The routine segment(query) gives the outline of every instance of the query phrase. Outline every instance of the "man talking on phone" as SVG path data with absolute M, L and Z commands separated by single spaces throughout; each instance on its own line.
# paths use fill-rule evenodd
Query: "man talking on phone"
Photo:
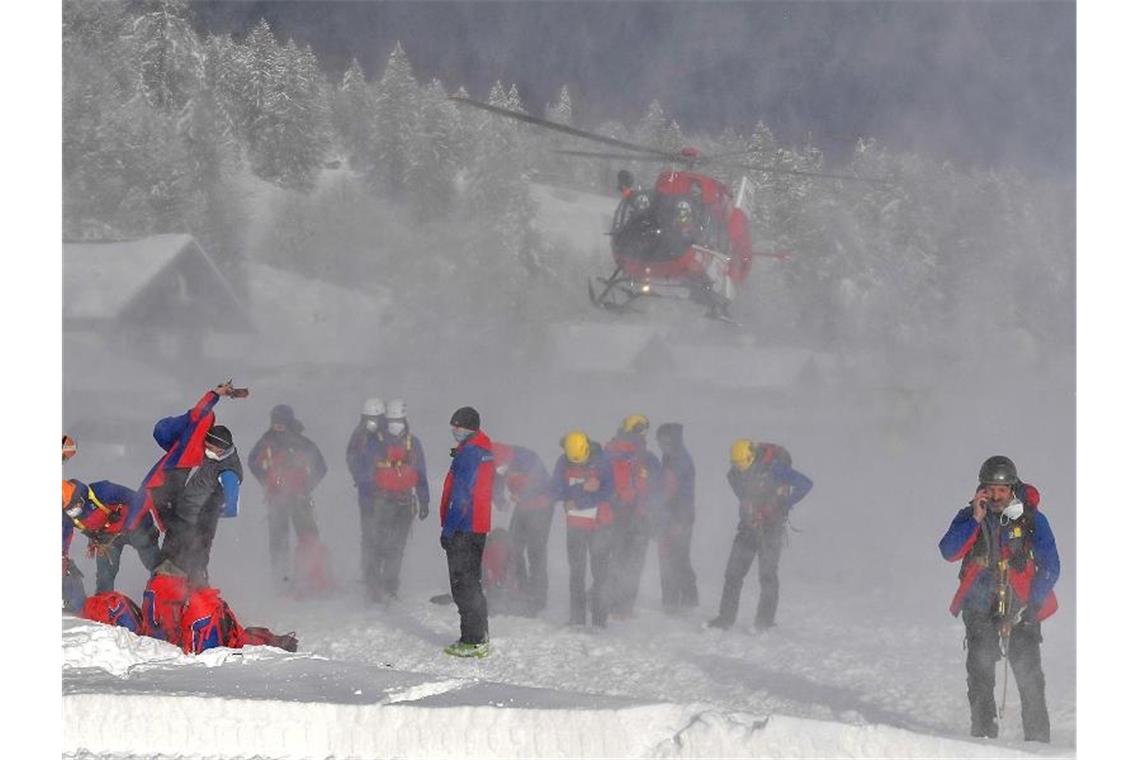
M 1058 603 L 1052 590 L 1061 570 L 1053 533 L 1045 516 L 1038 510 L 1039 494 L 1036 488 L 1019 480 L 1014 462 L 1007 457 L 998 455 L 987 458 L 980 468 L 978 485 L 970 503 L 958 512 L 938 545 L 944 560 L 961 563 L 958 589 L 950 605 L 950 612 L 957 617 L 960 611 L 966 630 L 968 699 L 971 707 L 971 736 L 994 738 L 998 737 L 997 712 L 994 696 L 996 663 L 1004 657 L 1013 672 L 1020 696 L 1024 740 L 1050 742 L 1050 731 L 1040 653 L 1041 621 L 1056 611 Z

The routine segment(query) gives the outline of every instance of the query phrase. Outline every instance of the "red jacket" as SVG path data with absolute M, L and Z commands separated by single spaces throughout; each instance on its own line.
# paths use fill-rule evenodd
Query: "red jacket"
M 457 532 L 488 533 L 491 528 L 492 499 L 495 474 L 491 439 L 481 431 L 477 431 L 453 449 L 453 457 L 450 469 L 444 483 L 440 509 L 442 536 L 447 539 Z

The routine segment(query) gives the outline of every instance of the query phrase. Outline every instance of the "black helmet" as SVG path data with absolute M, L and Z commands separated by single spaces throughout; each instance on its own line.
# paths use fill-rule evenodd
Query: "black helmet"
M 1010 458 L 1000 455 L 994 455 L 984 461 L 979 472 L 979 483 L 986 485 L 1002 485 L 1015 486 L 1019 481 L 1015 465 Z
M 629 170 L 623 169 L 618 172 L 617 177 L 618 189 L 623 190 L 627 188 L 632 188 L 634 184 L 634 178 L 632 174 Z

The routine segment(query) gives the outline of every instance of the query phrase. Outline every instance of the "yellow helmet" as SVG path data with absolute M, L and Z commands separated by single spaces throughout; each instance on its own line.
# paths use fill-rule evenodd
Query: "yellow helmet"
M 579 430 L 574 430 L 565 436 L 562 443 L 565 454 L 568 460 L 575 464 L 580 464 L 585 462 L 589 458 L 590 450 L 590 443 L 586 434 Z
M 752 442 L 748 439 L 741 438 L 735 441 L 732 445 L 730 451 L 730 460 L 733 466 L 742 471 L 747 469 L 751 466 L 755 459 L 755 453 Z
M 644 415 L 640 414 L 632 414 L 625 417 L 621 424 L 620 430 L 624 433 L 637 433 L 646 434 L 650 425 L 648 418 Z

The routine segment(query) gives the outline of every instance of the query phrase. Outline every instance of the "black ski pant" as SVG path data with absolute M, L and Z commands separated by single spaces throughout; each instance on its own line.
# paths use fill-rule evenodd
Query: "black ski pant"
M 599 524 L 593 528 L 574 527 L 567 525 L 567 553 L 570 572 L 570 623 L 584 625 L 586 621 L 586 608 L 588 599 L 593 625 L 605 626 L 610 604 L 607 582 L 612 544 L 612 527 Z M 589 563 L 592 580 L 591 587 L 587 596 L 585 581 L 587 558 Z
M 151 516 L 146 515 L 134 530 L 124 531 L 116 536 L 96 554 L 96 593 L 104 593 L 114 591 L 116 578 L 120 568 L 123 549 L 128 545 L 134 547 L 138 554 L 140 560 L 148 572 L 153 572 L 163 559 L 159 545 L 159 532 Z
M 698 605 L 698 593 L 695 572 L 691 563 L 691 543 L 693 527 L 691 522 L 677 520 L 668 522 L 662 533 L 658 538 L 658 549 L 662 594 L 662 603 L 665 608 L 694 607 Z
M 623 508 L 616 511 L 614 522 L 612 526 L 613 535 L 611 586 L 611 612 L 626 615 L 631 614 L 639 591 L 640 580 L 644 570 L 648 545 L 650 538 L 650 527 L 648 519 L 636 515 L 631 508 Z
M 997 737 L 996 708 L 994 693 L 996 682 L 996 664 L 1001 658 L 999 643 L 1000 622 L 995 613 L 968 609 L 962 612 L 966 633 L 967 659 L 967 694 L 971 710 L 971 735 Z M 1040 650 L 1041 634 L 1039 621 L 1035 620 L 1018 624 L 1012 628 L 1008 644 L 1009 666 L 1014 675 L 1020 698 L 1024 740 L 1050 742 L 1050 725 L 1045 699 L 1045 680 L 1041 665 Z
M 209 511 L 198 514 L 197 521 L 190 522 L 175 514 L 164 519 L 166 532 L 161 549 L 161 560 L 168 560 L 186 574 L 188 585 L 191 590 L 209 586 L 208 567 L 210 553 L 221 511 Z
M 548 570 L 547 548 L 553 513 L 553 503 L 535 510 L 515 508 L 509 524 L 509 535 L 513 570 L 526 613 L 535 614 L 545 608 L 548 594 Z
M 271 571 L 275 582 L 284 582 L 288 580 L 291 564 L 289 552 L 290 545 L 289 530 L 291 523 L 298 538 L 307 535 L 318 535 L 314 514 L 314 507 L 311 497 L 303 495 L 284 496 L 280 495 L 267 499 L 268 533 Z
M 779 590 L 778 566 L 785 535 L 785 526 L 781 524 L 767 525 L 760 530 L 744 523 L 739 526 L 733 542 L 725 573 L 725 581 L 720 602 L 719 619 L 731 625 L 736 620 L 743 581 L 755 557 L 757 558 L 760 595 L 755 621 L 756 627 L 767 627 L 773 625 L 778 602 Z
M 399 588 L 402 562 L 416 507 L 414 495 L 410 490 L 407 494 L 390 494 L 382 492 L 375 498 L 371 523 L 372 539 L 375 549 L 375 558 L 370 567 L 371 573 L 366 580 L 369 591 L 374 599 L 385 593 L 395 596 Z
M 446 553 L 452 598 L 457 606 L 460 618 L 460 643 L 477 644 L 488 640 L 488 617 L 487 604 L 482 587 L 482 558 L 487 534 L 458 532 L 449 537 L 441 537 L 441 545 Z

